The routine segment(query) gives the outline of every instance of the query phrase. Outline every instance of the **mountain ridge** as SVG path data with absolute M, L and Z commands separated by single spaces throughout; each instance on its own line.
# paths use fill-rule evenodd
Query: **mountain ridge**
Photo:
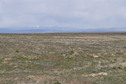
M 117 27 L 113 28 L 115 27 L 111 28 L 95 28 L 91 29 L 93 28 L 84 29 L 80 28 L 82 29 L 74 28 L 68 28 L 64 27 L 66 28 L 60 27 L 49 27 L 41 28 L 43 27 L 38 28 L 34 27 L 21 27 L 23 28 L 19 27 L 21 28 L 16 27 L 14 28 L 0 28 L 0 33 L 34 33 L 49 32 L 126 32 L 126 27 Z

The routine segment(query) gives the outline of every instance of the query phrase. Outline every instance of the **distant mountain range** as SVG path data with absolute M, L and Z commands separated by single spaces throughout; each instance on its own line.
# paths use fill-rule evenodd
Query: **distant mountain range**
M 126 32 L 126 27 L 116 28 L 118 27 L 114 28 L 101 28 L 91 29 L 87 29 L 83 28 L 85 29 L 71 28 L 67 28 L 57 27 L 43 28 L 30 27 L 26 27 L 20 28 L 16 27 L 18 28 L 0 28 L 0 33 L 34 33 L 49 32 Z

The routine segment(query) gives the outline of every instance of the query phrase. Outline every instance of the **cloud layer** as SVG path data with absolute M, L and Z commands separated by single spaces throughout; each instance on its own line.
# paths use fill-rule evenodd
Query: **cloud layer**
M 126 23 L 126 1 L 124 0 L 0 0 L 0 27 L 28 27 L 32 26 L 51 27 L 56 27 L 83 28 L 97 28 L 116 27 L 124 27 L 126 26 L 125 21 Z

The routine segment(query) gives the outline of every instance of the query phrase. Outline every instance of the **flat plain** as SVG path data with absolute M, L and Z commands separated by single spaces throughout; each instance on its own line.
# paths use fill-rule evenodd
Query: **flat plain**
M 123 33 L 31 33 L 27 34 L 27 33 L 0 34 L 0 84 L 126 84 L 126 33 L 121 32 Z

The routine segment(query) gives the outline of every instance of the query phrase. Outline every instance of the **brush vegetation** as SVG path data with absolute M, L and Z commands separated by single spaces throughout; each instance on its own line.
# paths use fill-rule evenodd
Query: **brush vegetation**
M 126 33 L 39 33 L 37 34 L 0 34 L 0 84 L 126 84 Z

